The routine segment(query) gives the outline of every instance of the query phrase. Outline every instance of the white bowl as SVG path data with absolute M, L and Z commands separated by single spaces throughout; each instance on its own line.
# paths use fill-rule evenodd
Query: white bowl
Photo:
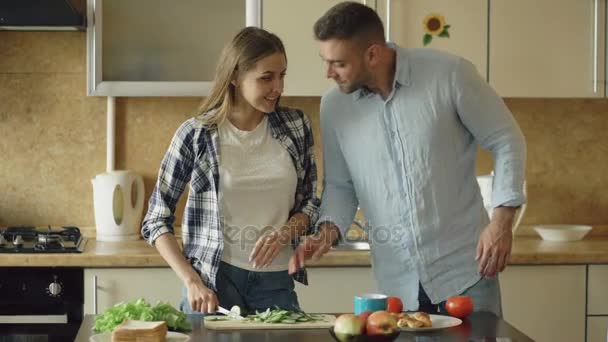
M 575 241 L 580 240 L 591 231 L 592 227 L 587 225 L 570 225 L 564 224 L 562 225 L 539 225 L 534 227 L 535 231 L 540 235 L 543 240 L 552 241 Z

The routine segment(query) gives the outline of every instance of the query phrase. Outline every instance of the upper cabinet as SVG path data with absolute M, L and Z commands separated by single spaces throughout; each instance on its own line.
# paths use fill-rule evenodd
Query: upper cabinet
M 402 47 L 415 48 L 434 48 L 458 55 L 467 59 L 475 65 L 482 76 L 487 79 L 487 50 L 488 4 L 487 0 L 402 0 L 382 1 L 376 1 L 377 10 L 384 22 L 389 40 Z
M 489 77 L 490 83 L 502 97 L 604 97 L 605 63 L 605 1 L 598 0 L 490 0 L 490 16 Z
M 282 39 L 286 50 L 288 63 L 283 96 L 320 96 L 335 83 L 327 78 L 325 66 L 319 55 L 318 45 L 314 37 L 313 28 L 315 22 L 329 9 L 341 1 L 337 0 L 308 0 L 304 1 L 294 0 L 263 0 L 262 19 L 262 27 L 276 34 Z
M 89 95 L 116 96 L 197 96 L 206 95 L 212 81 L 219 55 L 223 47 L 247 22 L 247 15 L 256 17 L 257 13 L 250 13 L 257 1 L 229 0 L 216 1 L 182 0 L 178 2 L 167 0 L 88 0 L 87 7 L 88 16 L 87 33 L 87 82 Z

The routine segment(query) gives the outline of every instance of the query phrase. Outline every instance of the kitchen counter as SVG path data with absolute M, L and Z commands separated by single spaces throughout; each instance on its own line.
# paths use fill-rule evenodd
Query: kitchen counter
M 459 326 L 453 328 L 421 333 L 401 332 L 396 341 L 416 341 L 420 339 L 436 341 L 459 341 L 463 340 L 472 341 L 507 341 L 530 342 L 534 341 L 503 320 L 490 313 L 483 312 L 473 314 Z M 190 341 L 244 341 L 251 342 L 274 341 L 334 341 L 327 329 L 315 329 L 273 330 L 257 330 L 217 331 L 205 329 L 201 316 L 188 315 L 188 318 L 192 324 L 193 331 L 189 332 Z M 95 316 L 86 315 L 76 338 L 74 342 L 88 342 L 91 335 L 93 335 L 92 328 Z
M 118 242 L 102 242 L 89 237 L 83 253 L 75 254 L 54 254 L 50 253 L 30 254 L 0 254 L 0 264 L 4 266 L 28 266 L 32 267 L 43 266 L 90 267 L 169 267 L 154 247 L 141 240 Z M 516 265 L 571 264 L 608 264 L 608 236 L 602 226 L 594 229 L 591 234 L 581 241 L 569 242 L 554 242 L 544 241 L 535 235 L 517 235 L 514 240 L 510 263 Z M 370 253 L 366 250 L 353 250 L 339 249 L 331 251 L 317 261 L 311 261 L 307 262 L 307 267 L 370 267 Z

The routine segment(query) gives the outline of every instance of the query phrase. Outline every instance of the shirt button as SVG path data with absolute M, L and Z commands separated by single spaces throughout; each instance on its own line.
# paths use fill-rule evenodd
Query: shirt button
M 391 137 L 394 138 L 396 134 L 393 130 L 391 133 Z

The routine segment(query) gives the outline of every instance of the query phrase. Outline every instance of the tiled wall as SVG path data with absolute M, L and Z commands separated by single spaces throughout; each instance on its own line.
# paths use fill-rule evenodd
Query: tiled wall
M 105 117 L 106 98 L 86 97 L 85 50 L 85 34 L 81 32 L 0 32 L 0 226 L 20 224 L 94 226 L 94 221 L 91 178 L 105 171 Z M 608 222 L 608 100 L 552 99 L 507 99 L 507 103 L 523 129 L 528 145 L 528 171 L 529 205 L 524 224 L 547 223 L 571 223 L 604 224 Z M 154 184 L 160 161 L 176 128 L 196 111 L 199 98 L 118 98 L 116 106 L 116 168 L 133 170 L 145 176 L 146 201 Z M 317 151 L 320 166 L 320 147 L 318 110 L 319 98 L 284 98 L 283 104 L 301 108 L 311 117 L 316 135 Z M 491 158 L 482 152 L 479 162 L 479 174 L 491 170 Z

